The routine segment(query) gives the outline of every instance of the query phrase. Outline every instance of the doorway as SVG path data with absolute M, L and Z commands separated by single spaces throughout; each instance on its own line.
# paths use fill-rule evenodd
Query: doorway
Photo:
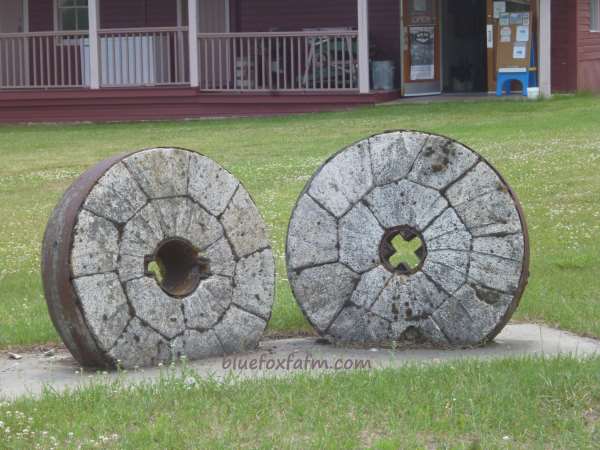
M 443 21 L 443 25 L 441 33 L 442 49 L 442 74 L 443 91 L 450 93 L 460 93 L 483 92 L 487 91 L 486 38 L 487 6 L 484 0 L 443 0 L 441 5 Z
M 440 94 L 442 89 L 441 82 L 440 8 L 440 0 L 402 0 L 402 45 L 403 49 L 402 96 L 410 96 Z

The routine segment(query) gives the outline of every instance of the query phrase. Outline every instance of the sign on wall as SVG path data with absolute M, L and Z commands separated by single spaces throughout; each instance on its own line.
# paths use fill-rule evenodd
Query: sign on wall
M 409 28 L 410 38 L 410 43 L 411 71 L 410 75 L 411 81 L 424 80 L 431 80 L 435 78 L 435 27 L 431 26 L 415 27 L 413 26 Z

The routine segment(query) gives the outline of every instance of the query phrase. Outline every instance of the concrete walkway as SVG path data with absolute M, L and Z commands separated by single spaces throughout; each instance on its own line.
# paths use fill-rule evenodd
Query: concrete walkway
M 523 324 L 514 324 L 508 326 L 494 343 L 484 348 L 461 350 L 417 349 L 400 350 L 378 349 L 344 349 L 321 343 L 315 338 L 292 339 L 263 342 L 256 352 L 224 358 L 217 358 L 188 364 L 201 378 L 213 377 L 220 379 L 232 373 L 242 378 L 283 376 L 303 371 L 318 372 L 325 370 L 335 370 L 335 365 L 352 365 L 354 369 L 361 365 L 373 368 L 399 367 L 410 362 L 431 363 L 467 358 L 486 359 L 522 356 L 540 356 L 553 357 L 561 355 L 571 355 L 581 358 L 600 356 L 600 341 L 537 325 Z M 6 353 L 0 353 L 0 399 L 9 399 L 28 394 L 38 395 L 46 385 L 60 392 L 94 383 L 111 381 L 120 378 L 127 383 L 157 380 L 166 369 L 162 368 L 116 373 L 95 374 L 81 370 L 71 356 L 66 351 L 59 351 L 51 357 L 38 354 L 24 354 L 21 360 L 11 360 Z
M 492 101 L 522 101 L 531 100 L 519 93 L 514 93 L 509 96 L 498 97 L 493 93 L 448 93 L 435 95 L 408 97 L 403 97 L 386 102 L 380 103 L 376 106 L 382 106 L 408 104 L 421 104 L 444 103 L 449 103 Z

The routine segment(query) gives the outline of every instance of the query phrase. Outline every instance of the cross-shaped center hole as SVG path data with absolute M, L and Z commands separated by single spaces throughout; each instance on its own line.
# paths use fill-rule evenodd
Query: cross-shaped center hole
M 421 259 L 417 254 L 417 253 L 423 246 L 421 239 L 416 237 L 409 241 L 406 241 L 403 236 L 399 234 L 392 239 L 391 243 L 395 252 L 389 259 L 390 264 L 394 267 L 398 268 L 401 264 L 405 264 L 411 271 L 420 265 Z
M 381 260 L 387 269 L 395 273 L 408 275 L 416 273 L 420 268 L 426 256 L 426 248 L 419 233 L 411 227 L 407 226 L 399 226 L 392 229 L 387 230 L 380 244 L 380 256 Z

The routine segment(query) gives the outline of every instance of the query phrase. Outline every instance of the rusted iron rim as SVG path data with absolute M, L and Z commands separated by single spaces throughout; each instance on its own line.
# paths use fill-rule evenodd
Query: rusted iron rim
M 51 320 L 66 346 L 75 358 L 82 366 L 91 367 L 114 368 L 114 364 L 111 359 L 106 357 L 89 331 L 84 317 L 79 306 L 79 300 L 72 283 L 72 275 L 70 258 L 74 240 L 74 231 L 78 216 L 89 194 L 100 179 L 114 166 L 129 156 L 144 150 L 122 154 L 102 161 L 82 174 L 67 190 L 54 210 L 44 234 L 41 263 L 41 270 L 45 296 Z

